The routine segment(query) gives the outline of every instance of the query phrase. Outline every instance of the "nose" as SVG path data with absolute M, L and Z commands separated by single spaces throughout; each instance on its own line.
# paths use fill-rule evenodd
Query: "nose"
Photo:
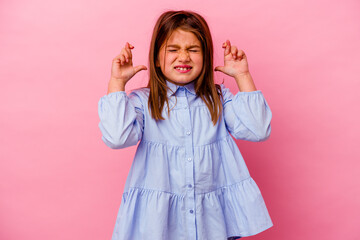
M 190 61 L 190 57 L 188 51 L 180 51 L 178 58 L 179 58 L 179 61 L 186 62 Z

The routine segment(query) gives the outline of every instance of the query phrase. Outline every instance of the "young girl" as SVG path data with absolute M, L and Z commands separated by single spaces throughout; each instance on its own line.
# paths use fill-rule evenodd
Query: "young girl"
M 204 18 L 196 13 L 187 11 L 168 11 L 161 15 L 154 28 L 149 55 L 150 79 L 147 87 L 134 90 L 128 96 L 125 91 L 125 85 L 136 73 L 147 69 L 144 65 L 132 66 L 132 45 L 127 43 L 118 56 L 113 59 L 111 76 L 107 94 L 100 99 L 98 106 L 100 121 L 99 126 L 103 135 L 102 140 L 112 149 L 124 148 L 139 143 L 125 186 L 113 234 L 112 240 L 219 240 L 234 239 L 256 234 L 269 228 L 273 225 L 260 191 L 250 174 L 239 150 L 231 135 L 237 139 L 252 141 L 262 141 L 268 138 L 271 130 L 270 123 L 272 114 L 262 92 L 256 89 L 248 68 L 247 58 L 244 52 L 231 45 L 230 41 L 224 42 L 224 65 L 214 68 L 234 78 L 240 90 L 235 96 L 223 85 L 214 84 L 213 71 L 213 44 L 208 26 Z

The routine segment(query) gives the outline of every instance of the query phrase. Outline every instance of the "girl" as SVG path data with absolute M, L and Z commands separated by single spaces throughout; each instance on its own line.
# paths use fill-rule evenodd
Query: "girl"
M 147 69 L 144 65 L 132 66 L 132 45 L 127 43 L 118 56 L 113 59 L 111 76 L 107 94 L 100 99 L 98 106 L 100 120 L 99 127 L 102 133 L 102 139 L 108 147 L 115 149 L 124 148 L 139 143 L 125 186 L 118 215 L 113 233 L 112 240 L 150 239 L 155 240 L 220 240 L 233 239 L 256 234 L 269 228 L 273 225 L 260 191 L 250 174 L 239 150 L 231 135 L 237 139 L 253 141 L 262 141 L 268 138 L 271 130 L 270 124 L 272 113 L 260 90 L 257 90 L 250 74 L 245 53 L 234 46 L 228 40 L 223 44 L 224 52 L 224 66 L 219 66 L 214 69 L 233 77 L 237 83 L 239 91 L 235 96 L 223 85 L 214 84 L 213 73 L 213 44 L 207 23 L 199 14 L 187 11 L 167 11 L 160 16 L 154 28 L 149 55 L 150 79 L 147 87 L 134 90 L 128 96 L 125 91 L 125 85 L 136 73 Z

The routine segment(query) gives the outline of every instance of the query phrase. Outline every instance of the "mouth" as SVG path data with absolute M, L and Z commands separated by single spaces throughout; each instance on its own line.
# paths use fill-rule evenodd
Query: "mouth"
M 187 65 L 178 65 L 174 67 L 175 70 L 181 73 L 185 73 L 189 72 L 192 68 L 191 66 Z

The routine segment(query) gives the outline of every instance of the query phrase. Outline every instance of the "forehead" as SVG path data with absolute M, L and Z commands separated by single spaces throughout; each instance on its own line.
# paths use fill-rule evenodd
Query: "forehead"
M 166 45 L 176 45 L 183 46 L 192 45 L 196 45 L 201 46 L 201 43 L 194 33 L 193 33 L 189 31 L 185 31 L 180 29 L 177 29 L 173 31 L 167 40 L 164 44 L 166 43 Z

